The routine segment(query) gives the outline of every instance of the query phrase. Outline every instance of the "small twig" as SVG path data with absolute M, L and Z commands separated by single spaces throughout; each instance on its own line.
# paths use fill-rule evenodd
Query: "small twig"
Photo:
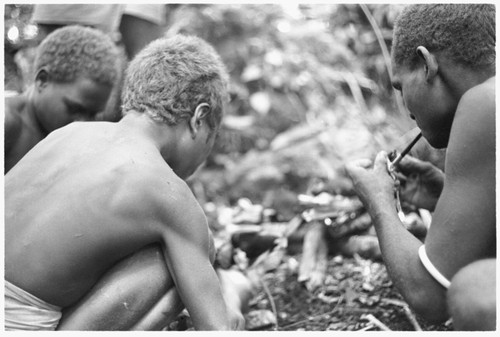
M 384 331 L 391 331 L 391 329 L 384 324 L 374 316 L 371 314 L 367 314 L 365 317 L 369 322 L 375 325 L 379 328 Z
M 362 331 L 366 331 L 371 329 L 377 326 L 374 325 L 374 324 L 370 322 L 371 323 L 369 323 L 364 327 L 358 330 L 357 331 L 357 332 Z
M 348 313 L 356 313 L 365 314 L 371 312 L 373 312 L 373 308 L 362 308 L 348 307 L 344 307 L 342 310 Z
M 415 316 L 410 309 L 408 304 L 402 301 L 395 299 L 387 299 L 385 298 L 380 301 L 390 304 L 398 306 L 402 308 L 406 316 L 413 326 L 416 331 L 423 331 L 417 320 Z
M 382 297 L 381 302 L 383 302 L 389 304 L 395 305 L 401 307 L 408 306 L 408 304 L 407 303 L 397 299 L 383 298 Z
M 392 73 L 391 58 L 389 50 L 386 44 L 382 33 L 375 19 L 371 13 L 367 5 L 365 4 L 359 4 L 359 5 L 367 18 L 374 32 L 382 52 L 384 60 L 387 70 L 389 77 L 392 81 Z M 401 95 L 396 94 L 393 89 L 393 94 L 395 98 L 400 113 L 404 113 L 404 104 Z
M 334 308 L 334 309 L 329 312 L 325 313 L 315 316 L 310 317 L 306 319 L 296 322 L 290 324 L 283 327 L 284 328 L 289 328 L 293 326 L 299 325 L 303 323 L 309 322 L 309 321 L 313 320 L 326 316 L 331 315 L 337 311 L 338 307 L 343 300 L 343 296 L 340 296 L 340 297 L 337 303 Z
M 275 328 L 275 330 L 278 330 L 278 316 L 275 303 L 271 293 L 269 289 L 265 283 L 264 280 L 261 280 L 261 284 L 263 288 L 264 291 L 269 299 L 271 307 L 271 308 L 276 319 Z
M 410 309 L 408 305 L 403 307 L 404 312 L 407 317 L 414 327 L 415 331 L 423 331 L 416 318 Z

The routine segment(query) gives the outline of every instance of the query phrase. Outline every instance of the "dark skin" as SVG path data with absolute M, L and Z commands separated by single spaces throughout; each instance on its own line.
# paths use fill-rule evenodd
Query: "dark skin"
M 465 331 L 496 331 L 496 258 L 489 258 L 476 261 L 461 269 L 454 277 L 451 285 L 448 291 L 448 307 L 453 319 L 453 323 L 456 330 Z
M 495 222 L 495 83 L 494 70 L 475 71 L 452 62 L 443 55 L 429 52 L 423 45 L 416 49 L 420 56 L 421 63 L 415 70 L 393 63 L 393 86 L 402 92 L 404 102 L 426 139 L 433 147 L 440 148 L 447 147 L 445 164 L 446 170 L 440 194 L 425 183 L 433 184 L 440 179 L 433 174 L 427 176 L 411 169 L 411 159 L 400 162 L 400 171 L 413 171 L 420 180 L 419 189 L 410 184 L 414 191 L 403 191 L 406 197 L 421 206 L 433 198 L 438 201 L 425 208 L 434 209 L 432 223 L 425 241 L 427 254 L 434 265 L 450 281 L 456 273 L 472 262 L 496 256 Z M 429 274 L 420 261 L 417 251 L 422 243 L 404 228 L 397 216 L 393 191 L 394 183 L 386 169 L 387 154 L 381 151 L 373 162 L 366 160 L 350 163 L 346 167 L 358 194 L 372 216 L 379 240 L 383 257 L 392 279 L 408 303 L 416 312 L 432 322 L 442 322 L 449 317 L 446 289 Z M 486 279 L 494 275 L 485 275 Z
M 150 42 L 160 37 L 164 31 L 164 27 L 153 22 L 131 15 L 123 14 L 120 23 L 119 30 L 127 59 L 130 60 L 143 48 Z M 105 110 L 101 108 L 101 112 L 96 116 L 96 120 L 110 121 L 115 122 L 119 120 L 121 116 L 119 99 L 120 93 L 120 88 L 116 86 Z M 38 24 L 38 33 L 37 38 L 40 42 L 48 35 L 57 29 L 64 27 L 64 25 L 54 24 Z
M 184 181 L 206 158 L 214 143 L 215 135 L 204 120 L 209 107 L 203 103 L 198 106 L 194 115 L 190 120 L 174 126 L 153 122 L 147 114 L 130 111 L 119 123 L 75 123 L 51 134 L 32 151 L 25 156 L 5 177 L 5 279 L 47 302 L 61 307 L 70 316 L 65 327 L 71 330 L 71 311 L 83 309 L 87 315 L 92 307 L 84 305 L 86 297 L 92 299 L 93 289 L 103 290 L 107 284 L 117 291 L 113 280 L 120 279 L 126 287 L 132 287 L 152 274 L 132 274 L 125 264 L 130 263 L 136 270 L 144 271 L 145 262 L 152 263 L 153 285 L 164 284 L 157 295 L 146 293 L 149 303 L 121 303 L 118 297 L 104 298 L 103 306 L 124 305 L 133 317 L 111 317 L 122 326 L 131 323 L 118 321 L 129 320 L 134 324 L 152 327 L 153 323 L 146 313 L 162 300 L 175 311 L 176 305 L 175 294 L 169 290 L 174 284 L 179 297 L 188 310 L 197 330 L 224 330 L 242 328 L 242 316 L 228 311 L 211 259 L 209 231 L 204 213 Z M 163 259 L 150 260 L 160 250 Z M 139 257 L 135 260 L 128 257 L 135 253 Z M 168 273 L 160 275 L 165 265 Z M 110 274 L 110 284 L 104 279 Z M 141 295 L 125 291 L 126 295 Z M 116 277 L 123 272 L 124 278 Z
M 442 192 L 445 177 L 444 172 L 428 161 L 423 161 L 407 155 L 398 166 L 398 171 L 396 175 L 400 180 L 401 185 L 400 192 L 401 199 L 416 207 L 428 210 L 432 212 L 435 208 L 438 200 Z
M 52 80 L 49 73 L 44 69 L 40 69 L 37 73 L 34 84 L 25 92 L 21 95 L 5 98 L 5 139 L 4 150 L 5 172 L 9 171 L 26 153 L 51 132 L 74 121 L 86 121 L 93 120 L 98 113 L 104 109 L 111 91 L 111 86 L 99 83 L 82 76 L 69 83 L 63 83 Z
M 120 261 L 109 269 L 83 298 L 73 305 L 63 309 L 61 319 L 56 330 L 90 330 L 94 331 L 125 330 L 151 330 L 160 331 L 178 316 L 184 307 L 166 265 L 163 255 L 163 250 L 160 244 L 153 244 L 145 247 Z

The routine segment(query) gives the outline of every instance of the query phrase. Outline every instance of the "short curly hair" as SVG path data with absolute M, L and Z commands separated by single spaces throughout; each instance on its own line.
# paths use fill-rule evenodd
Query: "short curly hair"
M 152 42 L 136 55 L 127 68 L 122 95 L 122 110 L 124 114 L 132 110 L 143 113 L 147 112 L 156 121 L 171 125 L 175 125 L 184 120 L 188 120 L 193 114 L 198 104 L 208 103 L 211 108 L 206 122 L 212 130 L 219 126 L 222 118 L 224 104 L 228 99 L 227 87 L 228 83 L 228 75 L 224 65 L 218 54 L 210 44 L 198 37 L 179 34 L 169 38 L 161 38 Z
M 396 20 L 393 37 L 392 52 L 393 61 L 398 65 L 404 65 L 414 70 L 420 60 L 415 50 L 419 46 L 424 46 L 431 52 L 444 52 L 447 57 L 459 64 L 475 69 L 484 69 L 490 67 L 495 67 L 495 5 L 489 4 L 418 4 L 405 7 Z
M 113 86 L 118 76 L 117 60 L 119 56 L 118 49 L 109 36 L 94 28 L 86 27 L 75 25 L 71 25 L 57 29 L 47 36 L 37 48 L 34 64 L 35 64 L 35 71 L 39 71 L 43 66 L 47 71 L 53 80 L 61 82 L 72 82 L 80 76 L 84 76 L 98 83 Z

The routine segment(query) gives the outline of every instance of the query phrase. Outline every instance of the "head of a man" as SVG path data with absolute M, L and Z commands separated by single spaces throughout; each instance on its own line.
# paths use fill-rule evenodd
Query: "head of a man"
M 394 30 L 391 56 L 395 65 L 406 66 L 411 70 L 415 69 L 422 61 L 417 52 L 417 47 L 422 46 L 426 47 L 430 52 L 443 54 L 449 59 L 460 65 L 474 69 L 495 68 L 495 6 L 491 4 L 417 4 L 405 7 L 396 20 Z
M 185 172 L 183 176 L 189 176 L 207 157 L 213 146 L 216 134 L 220 126 L 225 104 L 228 98 L 228 75 L 224 65 L 214 48 L 202 39 L 192 36 L 177 35 L 169 38 L 161 38 L 150 43 L 131 61 L 126 71 L 125 80 L 122 95 L 122 109 L 124 116 L 132 111 L 146 114 L 157 123 L 175 126 L 187 127 L 192 132 L 202 131 L 201 136 L 192 138 L 200 141 L 187 149 L 184 153 L 180 171 Z
M 36 117 L 40 125 L 47 133 L 75 121 L 84 121 L 93 120 L 96 114 L 104 109 L 119 72 L 117 65 L 118 49 L 109 37 L 96 29 L 79 26 L 67 26 L 56 30 L 47 36 L 37 48 L 35 60 L 35 74 L 33 103 Z
M 392 81 L 395 89 L 401 91 L 404 103 L 410 114 L 422 131 L 424 136 L 433 147 L 442 148 L 447 146 L 455 112 L 461 97 L 457 92 L 457 88 L 469 88 L 495 74 L 495 5 L 479 4 L 419 4 L 405 7 L 397 19 L 394 28 L 391 56 L 392 62 Z

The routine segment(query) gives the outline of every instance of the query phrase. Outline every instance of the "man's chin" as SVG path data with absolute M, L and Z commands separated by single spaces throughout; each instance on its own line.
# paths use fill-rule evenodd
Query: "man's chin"
M 436 136 L 431 136 L 425 134 L 427 133 L 423 132 L 422 133 L 423 136 L 433 148 L 440 149 L 446 148 L 448 146 L 449 136 L 447 136 L 440 134 Z

